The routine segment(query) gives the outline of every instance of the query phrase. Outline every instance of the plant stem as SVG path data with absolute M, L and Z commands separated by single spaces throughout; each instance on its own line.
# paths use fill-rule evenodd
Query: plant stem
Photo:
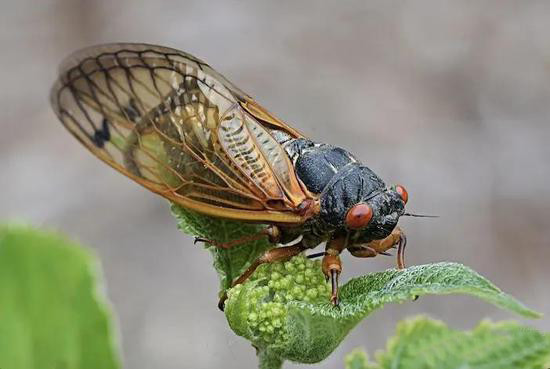
M 278 356 L 272 354 L 269 350 L 263 349 L 259 349 L 258 351 L 259 369 L 282 369 L 283 364 L 284 360 Z

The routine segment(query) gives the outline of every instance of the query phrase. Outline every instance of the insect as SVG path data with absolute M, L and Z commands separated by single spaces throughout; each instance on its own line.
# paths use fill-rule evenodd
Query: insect
M 97 157 L 136 182 L 175 203 L 204 215 L 264 224 L 265 228 L 259 234 L 225 243 L 203 240 L 223 249 L 265 237 L 275 244 L 288 244 L 273 248 L 257 259 L 233 284 L 243 283 L 260 264 L 286 260 L 304 251 L 326 242 L 325 251 L 312 256 L 322 256 L 322 271 L 332 283 L 331 303 L 338 305 L 338 279 L 342 270 L 340 255 L 344 250 L 359 258 L 373 257 L 397 246 L 397 267 L 403 268 L 406 237 L 396 223 L 405 214 L 408 193 L 402 185 L 388 186 L 372 171 L 354 156 L 342 148 L 310 140 L 275 116 L 205 63 L 189 54 L 171 48 L 144 44 L 119 43 L 96 46 L 77 51 L 61 65 L 59 77 L 51 92 L 51 103 L 58 117 L 66 128 Z

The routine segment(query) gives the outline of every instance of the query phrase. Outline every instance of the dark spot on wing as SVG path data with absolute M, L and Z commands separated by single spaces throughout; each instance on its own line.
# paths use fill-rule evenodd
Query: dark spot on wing
M 141 117 L 141 114 L 139 110 L 136 105 L 135 101 L 133 98 L 129 100 L 129 102 L 128 106 L 123 108 L 125 114 L 131 122 L 136 122 L 139 117 Z
M 102 122 L 102 127 L 94 132 L 94 137 L 93 135 L 92 139 L 95 145 L 99 148 L 103 148 L 106 141 L 109 141 L 111 137 L 110 132 L 109 126 L 109 122 L 104 118 Z

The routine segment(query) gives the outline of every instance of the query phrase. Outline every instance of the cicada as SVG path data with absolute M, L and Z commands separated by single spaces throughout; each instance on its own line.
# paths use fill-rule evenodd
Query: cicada
M 397 248 L 398 268 L 404 268 L 403 252 L 406 242 L 405 235 L 397 225 L 399 218 L 404 215 L 408 194 L 402 185 L 387 186 L 384 181 L 352 154 L 339 147 L 311 140 L 272 114 L 204 62 L 189 54 L 172 48 L 145 44 L 119 43 L 96 46 L 77 51 L 61 65 L 59 77 L 51 92 L 51 104 L 61 122 L 85 147 L 101 160 L 141 185 L 174 203 L 204 215 L 265 225 L 257 235 L 225 243 L 203 240 L 221 248 L 228 248 L 263 237 L 280 246 L 272 248 L 254 262 L 233 284 L 243 283 L 260 264 L 285 260 L 326 242 L 325 250 L 316 256 L 322 256 L 322 271 L 332 282 L 331 303 L 338 305 L 338 278 L 342 271 L 340 255 L 346 249 L 355 257 L 367 258 L 386 253 L 391 248 Z

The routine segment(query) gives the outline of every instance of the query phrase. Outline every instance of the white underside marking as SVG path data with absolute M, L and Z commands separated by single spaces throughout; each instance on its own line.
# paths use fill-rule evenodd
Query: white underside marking
M 297 238 L 285 244 L 279 243 L 278 246 L 291 246 L 297 244 L 302 241 L 303 237 L 303 235 L 299 235 Z

